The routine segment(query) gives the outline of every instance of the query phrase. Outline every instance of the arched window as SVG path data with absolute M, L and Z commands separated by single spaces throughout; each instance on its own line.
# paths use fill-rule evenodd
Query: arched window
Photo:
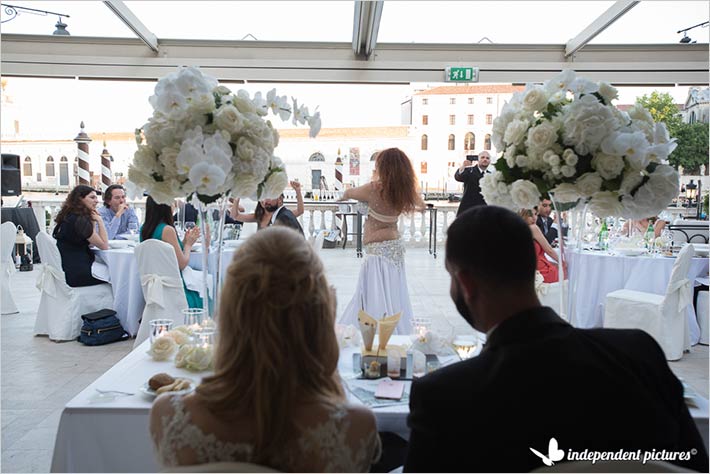
M 486 134 L 484 142 L 484 150 L 490 150 L 491 148 L 491 136 L 490 134 Z
M 422 161 L 420 164 L 420 174 L 427 174 L 428 167 L 426 161 Z
M 450 134 L 448 140 L 448 150 L 455 150 L 455 136 L 454 134 Z
M 421 150 L 428 150 L 428 136 L 425 134 L 423 134 L 421 138 Z
M 27 177 L 31 178 L 32 176 L 32 162 L 31 158 L 28 156 L 24 159 L 23 168 L 23 174 Z
M 370 158 L 370 161 L 373 162 L 376 160 L 377 156 L 378 155 L 380 151 L 376 151 L 374 152 L 373 152 Z
M 310 162 L 319 161 L 325 161 L 325 158 L 323 154 L 319 152 L 315 152 L 310 156 L 308 161 Z
M 695 113 L 693 110 L 690 115 L 690 118 L 689 123 L 692 124 L 696 122 L 696 118 Z
M 464 143 L 464 148 L 466 151 L 470 151 L 475 149 L 475 134 L 471 132 L 467 132 L 465 136 Z
M 48 177 L 54 177 L 55 175 L 55 169 L 54 160 L 52 156 L 49 156 L 46 161 L 46 168 L 45 175 Z

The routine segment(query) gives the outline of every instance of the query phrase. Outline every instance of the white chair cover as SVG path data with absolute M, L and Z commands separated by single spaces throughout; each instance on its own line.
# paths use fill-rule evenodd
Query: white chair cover
M 10 221 L 3 223 L 0 227 L 0 265 L 2 265 L 0 280 L 1 290 L 0 298 L 1 296 L 1 314 L 11 314 L 19 312 L 12 296 L 9 283 L 12 275 L 16 270 L 12 254 L 14 249 L 16 234 L 16 226 Z
M 569 280 L 564 280 L 562 284 L 564 285 L 564 300 L 563 304 L 565 305 L 564 309 L 560 308 L 560 293 L 562 289 L 560 281 L 553 283 L 543 283 L 543 293 L 539 295 L 539 300 L 542 305 L 550 307 L 555 310 L 556 313 L 562 317 L 567 314 L 567 307 L 569 299 Z
M 690 349 L 690 339 L 685 308 L 692 303 L 692 284 L 687 278 L 694 250 L 692 245 L 687 245 L 680 252 L 674 264 L 669 283 L 665 295 L 661 295 L 625 289 L 615 291 L 608 294 L 606 298 L 604 317 L 604 327 L 615 328 L 635 328 L 645 330 L 659 343 L 669 361 L 681 359 L 684 349 Z
M 101 309 L 113 307 L 113 295 L 111 285 L 105 284 L 82 287 L 69 287 L 66 283 L 65 275 L 62 269 L 61 258 L 55 239 L 42 230 L 37 234 L 36 243 L 43 263 L 35 286 L 41 291 L 40 302 L 34 330 L 35 335 L 48 335 L 50 339 L 58 341 L 73 340 L 79 336 L 82 323 L 81 315 L 96 311 Z
M 708 314 L 710 310 L 709 297 L 709 291 L 700 291 L 698 294 L 696 312 L 698 322 L 700 329 L 700 343 L 704 345 L 710 344 L 710 315 Z
M 133 348 L 141 344 L 150 334 L 150 321 L 157 319 L 169 319 L 174 321 L 174 325 L 179 325 L 183 323 L 182 310 L 188 307 L 177 259 L 173 247 L 169 244 L 156 239 L 149 239 L 136 246 L 135 255 L 141 282 L 141 287 L 146 304 L 142 314 L 142 318 Z

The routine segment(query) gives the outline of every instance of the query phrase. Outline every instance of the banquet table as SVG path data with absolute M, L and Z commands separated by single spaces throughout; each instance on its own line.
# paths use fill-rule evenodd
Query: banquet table
M 570 315 L 574 304 L 573 324 L 577 327 L 586 328 L 603 327 L 603 307 L 607 293 L 622 289 L 627 289 L 664 295 L 676 257 L 652 256 L 624 256 L 602 251 L 570 249 L 566 251 L 570 276 L 570 287 L 574 288 L 574 301 L 570 298 Z M 693 283 L 697 277 L 708 275 L 709 266 L 707 258 L 693 257 L 687 278 Z M 700 331 L 692 303 L 687 309 L 688 322 L 692 345 L 699 343 Z
M 107 265 L 110 277 L 114 299 L 113 309 L 117 312 L 117 316 L 124 329 L 133 337 L 137 334 L 145 303 L 143 295 L 133 245 L 125 248 L 117 248 L 106 250 L 95 250 L 97 259 Z M 223 248 L 222 265 L 222 276 L 226 275 L 226 269 L 231 261 L 235 251 L 244 241 L 239 240 L 229 247 Z M 193 251 L 190 256 L 189 266 L 196 270 L 202 270 L 202 252 Z M 217 255 L 214 251 L 209 253 L 209 272 L 215 278 Z
M 154 457 L 152 443 L 149 432 L 149 412 L 153 399 L 139 390 L 150 377 L 156 373 L 165 372 L 174 376 L 187 377 L 197 382 L 209 373 L 193 373 L 175 367 L 172 361 L 155 362 L 146 354 L 150 341 L 146 341 L 138 347 L 67 403 L 60 418 L 51 467 L 51 472 L 159 472 L 161 468 Z M 378 431 L 392 431 L 407 439 L 410 433 L 405 422 L 410 408 L 406 403 L 372 409 L 376 416 Z M 348 399 L 354 403 L 361 403 L 351 392 L 354 386 L 375 386 L 376 381 L 353 380 L 352 354 L 358 349 L 353 347 L 342 349 L 338 368 L 348 387 Z M 707 445 L 708 439 L 708 401 L 694 393 L 688 402 L 690 411 Z M 96 389 L 124 391 L 135 394 L 130 396 L 118 396 L 114 399 L 101 399 Z M 401 344 L 408 336 L 394 336 L 390 339 L 393 344 Z M 442 358 L 442 364 L 449 363 L 450 359 Z M 406 382 L 406 394 L 410 388 L 410 382 Z

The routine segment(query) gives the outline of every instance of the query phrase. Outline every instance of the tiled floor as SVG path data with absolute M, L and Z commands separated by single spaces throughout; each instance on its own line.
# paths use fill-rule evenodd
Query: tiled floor
M 50 465 L 56 432 L 63 405 L 131 350 L 132 340 L 99 347 L 87 347 L 75 342 L 53 343 L 45 337 L 33 337 L 33 328 L 40 295 L 34 284 L 40 268 L 38 264 L 33 272 L 19 272 L 12 275 L 11 284 L 17 305 L 23 310 L 18 314 L 2 316 L 0 337 L 1 349 L 1 390 L 0 419 L 2 423 L 2 472 L 48 472 Z M 449 329 L 453 326 L 457 333 L 468 333 L 473 331 L 459 316 L 448 295 L 449 280 L 443 264 L 443 253 L 435 260 L 422 248 L 407 249 L 406 264 L 414 315 L 431 317 L 435 329 Z M 354 291 L 362 260 L 355 257 L 354 250 L 326 249 L 321 252 L 331 284 L 336 285 L 338 298 L 338 314 L 342 313 Z M 698 345 L 679 362 L 669 363 L 675 373 L 684 378 L 704 397 L 708 397 L 708 347 Z

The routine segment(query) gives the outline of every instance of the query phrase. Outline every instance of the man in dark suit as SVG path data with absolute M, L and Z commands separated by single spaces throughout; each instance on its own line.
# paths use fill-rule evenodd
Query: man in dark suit
M 457 217 L 447 231 L 446 267 L 451 277 L 451 296 L 463 318 L 479 332 L 487 333 L 487 342 L 479 356 L 440 369 L 413 382 L 410 397 L 410 443 L 404 470 L 418 472 L 526 472 L 544 466 L 541 455 L 553 462 L 568 462 L 571 453 L 632 451 L 650 452 L 664 450 L 675 453 L 682 452 L 688 459 L 669 461 L 702 472 L 708 472 L 707 450 L 684 402 L 681 382 L 673 375 L 658 344 L 646 333 L 639 330 L 577 329 L 558 317 L 552 309 L 539 305 L 534 286 L 536 262 L 531 232 L 523 220 L 511 211 L 496 206 L 479 206 Z
M 267 199 L 261 202 L 266 211 L 271 212 L 272 214 L 271 220 L 269 225 L 284 225 L 298 231 L 303 235 L 303 229 L 292 211 L 285 207 L 283 203 L 284 195 L 282 194 L 276 199 Z
M 536 223 L 549 243 L 552 244 L 554 240 L 558 237 L 558 233 L 557 228 L 553 227 L 554 220 L 550 216 L 552 208 L 550 199 L 542 199 L 537 207 L 538 215 Z
M 457 215 L 472 207 L 486 204 L 481 192 L 479 181 L 486 174 L 491 172 L 487 169 L 490 164 L 490 155 L 487 151 L 483 151 L 478 156 L 478 161 L 476 165 L 471 159 L 475 156 L 467 156 L 460 167 L 456 172 L 454 177 L 456 181 L 464 182 L 464 189 L 462 198 L 458 208 Z

